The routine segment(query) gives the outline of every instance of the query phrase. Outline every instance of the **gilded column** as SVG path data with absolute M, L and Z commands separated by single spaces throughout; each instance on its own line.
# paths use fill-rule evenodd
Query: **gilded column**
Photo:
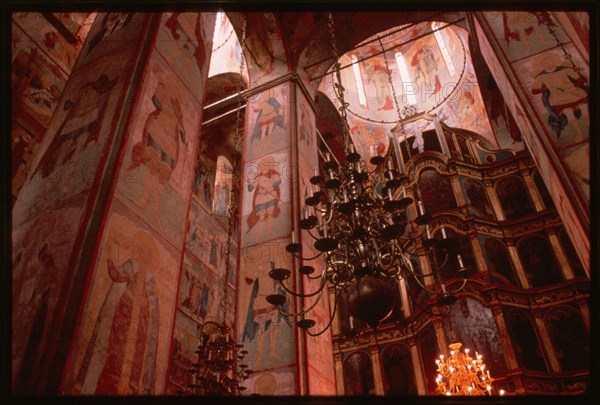
M 522 288 L 526 289 L 530 287 L 528 280 L 526 276 L 526 272 L 523 266 L 513 241 L 509 239 L 506 240 L 507 246 L 508 251 L 512 261 L 513 265 Z
M 551 244 L 553 248 L 557 258 L 560 265 L 561 270 L 565 279 L 569 280 L 575 277 L 575 275 L 568 259 L 554 230 L 549 230 L 547 233 Z
M 499 199 L 495 189 L 492 184 L 491 180 L 484 180 L 484 184 L 490 201 L 496 217 L 500 222 L 506 219 Z
M 503 349 L 505 359 L 507 363 L 509 369 L 515 369 L 519 367 L 516 355 L 514 351 L 509 332 L 502 312 L 502 308 L 500 304 L 496 304 L 491 307 L 494 318 L 500 335 L 500 339 Z
M 551 372 L 562 372 L 560 364 L 555 352 L 549 335 L 545 325 L 542 318 L 541 311 L 537 309 L 532 310 L 532 314 L 534 317 L 538 333 L 539 333 L 540 340 L 546 354 L 546 357 L 549 363 Z
M 373 374 L 375 386 L 375 395 L 385 395 L 383 383 L 383 375 L 382 377 L 380 358 L 379 348 L 377 344 L 374 340 L 374 335 L 371 335 L 370 351 L 373 370 Z
M 425 377 L 417 344 L 415 337 L 409 339 L 409 344 L 411 352 L 413 366 L 416 385 L 417 387 L 418 395 L 427 395 L 427 390 L 425 384 Z
M 474 255 L 475 261 L 477 266 L 477 270 L 480 272 L 487 270 L 487 265 L 485 261 L 484 255 L 478 240 L 476 231 L 471 231 L 473 232 L 468 234 Z
M 534 203 L 535 209 L 538 212 L 544 210 L 544 205 L 541 197 L 538 191 L 534 181 L 529 171 L 525 170 L 521 170 L 520 172 L 527 186 L 527 188 Z

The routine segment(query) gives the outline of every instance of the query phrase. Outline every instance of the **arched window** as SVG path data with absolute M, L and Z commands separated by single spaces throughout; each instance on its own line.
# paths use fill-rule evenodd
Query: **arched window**
M 361 107 L 367 108 L 367 101 L 363 82 L 360 68 L 358 59 L 356 55 L 351 55 L 352 66 L 358 95 L 359 103 Z
M 476 209 L 485 217 L 494 218 L 494 213 L 489 199 L 486 192 L 485 187 L 482 183 L 476 180 L 472 179 L 464 179 L 464 185 L 467 196 L 472 207 Z
M 408 71 L 405 60 L 401 52 L 396 52 L 395 57 L 399 72 L 402 84 L 403 94 L 402 102 L 404 103 L 408 102 L 408 104 L 415 105 L 417 104 L 415 83 L 411 80 Z
M 431 25 L 437 43 L 440 49 L 446 66 L 451 77 L 455 74 L 455 69 L 449 52 L 447 48 L 443 37 L 442 30 L 438 30 L 439 26 L 438 22 L 432 22 Z
M 381 363 L 384 386 L 384 391 L 386 395 L 417 395 L 418 393 L 416 388 L 412 358 L 410 350 L 405 344 L 393 343 L 386 347 L 381 354 Z
M 506 219 L 513 219 L 534 213 L 534 207 L 525 184 L 522 178 L 515 176 L 510 176 L 503 178 L 496 183 L 496 191 L 505 215 Z
M 570 239 L 564 227 L 558 234 L 559 241 L 567 258 L 576 277 L 587 277 L 587 275 Z
M 484 242 L 485 259 L 490 271 L 498 273 L 508 280 L 512 284 L 519 287 L 518 279 L 516 276 L 509 253 L 505 245 L 500 240 L 493 238 L 486 238 Z
M 343 363 L 344 382 L 346 395 L 363 395 L 374 394 L 374 381 L 371 358 L 368 354 L 362 351 L 355 351 L 346 358 Z
M 435 334 L 431 327 L 429 327 L 421 332 L 418 339 L 418 345 L 421 355 L 423 372 L 426 380 L 427 393 L 431 395 L 435 394 L 437 385 L 435 380 L 437 375 L 437 366 L 435 362 L 439 353 L 438 352 L 438 347 Z
M 563 280 L 563 277 L 552 247 L 547 239 L 539 235 L 524 237 L 518 244 L 518 252 L 526 274 L 529 284 L 533 287 L 537 287 L 557 283 Z
M 419 187 L 424 204 L 426 208 L 430 213 L 443 210 L 451 210 L 458 207 L 457 205 L 450 179 L 447 176 L 441 175 L 433 168 L 428 168 L 421 171 L 419 175 Z
M 528 370 L 540 371 L 547 372 L 548 370 L 535 328 L 529 316 L 522 310 L 513 310 L 508 313 L 507 320 L 508 326 L 514 350 L 520 366 Z
M 590 365 L 590 337 L 579 312 L 570 307 L 560 306 L 552 309 L 545 315 L 544 321 L 560 364 L 562 371 L 571 371 L 589 369 Z
M 537 169 L 533 175 L 533 179 L 537 189 L 542 199 L 544 205 L 547 209 L 555 207 L 551 196 L 539 172 L 538 173 Z

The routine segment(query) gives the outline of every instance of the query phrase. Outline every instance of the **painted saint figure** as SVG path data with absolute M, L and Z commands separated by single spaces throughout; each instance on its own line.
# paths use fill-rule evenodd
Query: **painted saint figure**
M 284 120 L 281 109 L 281 105 L 275 98 L 271 97 L 270 98 L 262 102 L 256 107 L 253 110 L 258 113 L 256 119 L 253 131 L 251 135 L 250 142 L 253 143 L 255 139 L 259 139 L 259 148 L 262 149 L 264 145 L 265 138 L 267 138 L 267 148 L 271 147 L 273 140 L 273 133 L 276 127 L 284 128 Z
M 258 171 L 252 183 L 248 184 L 248 191 L 253 192 L 252 203 L 252 210 L 247 219 L 248 232 L 256 225 L 258 224 L 256 240 L 261 240 L 262 236 L 263 228 L 266 224 L 269 234 L 275 233 L 272 227 L 273 220 L 279 216 L 281 210 L 279 206 L 280 196 L 280 185 L 282 181 L 280 172 L 277 169 L 277 162 L 273 156 L 267 156 L 260 161 L 258 165 Z
M 159 304 L 155 289 L 155 282 L 152 272 L 158 265 L 158 258 L 156 254 L 156 244 L 147 232 L 139 231 L 133 237 L 133 243 L 136 248 L 132 257 L 119 264 L 112 241 L 106 241 L 106 266 L 112 283 L 99 314 L 80 369 L 76 377 L 73 393 L 113 395 L 140 394 L 154 395 L 159 321 Z
M 134 170 L 142 164 L 146 165 L 148 172 L 142 196 L 138 199 L 138 205 L 143 209 L 149 204 L 153 215 L 158 220 L 158 208 L 163 191 L 178 163 L 180 151 L 180 142 L 187 146 L 181 106 L 178 99 L 169 95 L 166 87 L 163 83 L 159 82 L 152 98 L 155 109 L 147 118 L 141 140 L 133 146 L 131 159 L 132 163 L 128 166 L 128 171 Z

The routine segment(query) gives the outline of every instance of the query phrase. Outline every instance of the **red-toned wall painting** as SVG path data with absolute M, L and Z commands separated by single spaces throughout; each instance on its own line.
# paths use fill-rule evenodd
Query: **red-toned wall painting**
M 148 75 L 144 81 L 141 98 L 135 116 L 140 117 L 130 128 L 130 142 L 127 147 L 116 194 L 129 203 L 150 224 L 163 232 L 176 246 L 180 246 L 184 235 L 181 231 L 185 220 L 185 205 L 191 190 L 195 151 L 196 135 L 199 125 L 199 105 L 169 67 L 164 64 L 161 57 L 155 54 L 149 62 Z
M 244 386 L 246 386 L 250 395 L 255 394 L 263 396 L 280 395 L 294 395 L 296 392 L 296 368 L 290 367 L 292 368 L 282 368 L 266 372 L 256 373 L 252 374 L 250 378 L 245 382 Z
M 54 210 L 48 210 L 30 221 L 15 229 L 12 238 L 13 243 L 12 290 L 12 376 L 14 393 L 35 392 L 35 384 L 31 374 L 39 364 L 38 356 L 47 349 L 51 322 L 56 314 L 54 310 L 61 298 L 61 289 L 66 279 L 66 270 L 77 231 L 75 224 L 79 222 L 84 201 L 80 199 L 73 202 L 68 206 Z
M 271 294 L 286 294 L 281 287 L 268 276 L 270 270 L 277 267 L 291 268 L 291 260 L 284 248 L 291 240 L 265 242 L 259 245 L 243 249 L 240 264 L 243 271 L 239 283 L 238 294 L 239 310 L 238 314 L 239 340 L 249 352 L 246 359 L 251 369 L 259 371 L 265 369 L 293 364 L 296 360 L 295 347 L 295 330 L 294 319 L 280 314 L 276 307 L 266 301 L 266 297 Z M 293 300 L 288 296 L 288 302 L 283 305 L 284 310 L 292 311 L 294 307 Z
M 282 236 L 290 233 L 290 210 L 291 166 L 289 160 L 289 151 L 271 154 L 255 160 L 246 162 L 242 180 L 243 191 L 242 220 L 242 244 L 246 246 L 252 244 Z
M 116 204 L 108 222 L 90 285 L 88 299 L 85 305 L 80 323 L 79 334 L 67 380 L 66 392 L 74 394 L 105 394 L 112 395 L 135 394 L 154 394 L 162 392 L 166 371 L 169 339 L 173 315 L 178 267 L 176 251 L 164 243 L 159 236 L 142 225 L 120 204 Z

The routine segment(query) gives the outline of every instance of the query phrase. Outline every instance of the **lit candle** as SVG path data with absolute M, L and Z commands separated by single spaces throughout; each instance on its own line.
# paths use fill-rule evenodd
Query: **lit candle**
M 441 229 L 442 238 L 445 239 L 447 238 L 446 231 L 445 232 L 445 228 L 442 224 Z
M 326 152 L 326 161 L 329 161 L 327 162 L 331 161 L 331 154 L 328 152 Z
M 459 266 L 460 269 L 464 268 L 464 264 L 462 258 L 460 254 L 458 254 L 457 257 L 458 262 Z

